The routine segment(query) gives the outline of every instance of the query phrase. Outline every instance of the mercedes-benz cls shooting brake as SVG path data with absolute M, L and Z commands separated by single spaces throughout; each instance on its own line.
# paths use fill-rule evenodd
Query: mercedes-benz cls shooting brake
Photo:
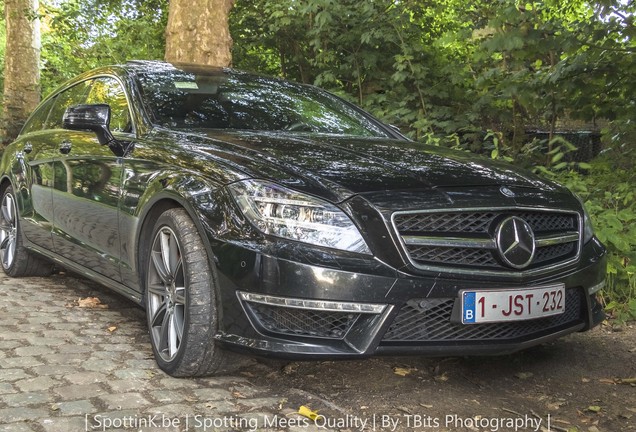
M 159 62 L 131 62 L 88 72 L 63 85 L 39 105 L 16 140 L 4 152 L 1 164 L 0 256 L 3 269 L 10 277 L 49 273 L 52 261 L 112 288 L 146 308 L 150 338 L 158 365 L 172 376 L 204 375 L 220 370 L 227 350 L 291 358 L 347 358 L 380 354 L 463 355 L 511 352 L 595 326 L 604 316 L 594 294 L 605 284 L 605 249 L 595 237 L 582 203 L 568 189 L 505 164 L 411 141 L 358 108 L 320 89 L 231 70 L 182 66 Z

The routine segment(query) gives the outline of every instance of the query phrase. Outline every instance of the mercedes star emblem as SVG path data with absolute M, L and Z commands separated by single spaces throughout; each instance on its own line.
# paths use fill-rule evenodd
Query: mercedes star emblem
M 503 186 L 500 188 L 500 192 L 505 196 L 510 197 L 515 197 L 516 194 L 510 189 L 508 187 Z
M 532 229 L 528 223 L 519 217 L 513 216 L 505 219 L 499 224 L 496 230 L 496 242 L 499 253 L 503 261 L 511 267 L 518 269 L 522 269 L 530 265 L 534 257 L 535 251 L 535 238 Z

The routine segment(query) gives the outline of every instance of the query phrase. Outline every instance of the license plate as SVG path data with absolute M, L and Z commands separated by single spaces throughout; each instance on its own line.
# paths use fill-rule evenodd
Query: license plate
M 562 314 L 565 309 L 565 289 L 563 283 L 558 285 L 546 286 L 528 289 L 510 290 L 485 290 L 475 291 L 465 290 L 460 293 L 462 304 L 462 323 L 467 324 L 513 321 L 533 319 Z

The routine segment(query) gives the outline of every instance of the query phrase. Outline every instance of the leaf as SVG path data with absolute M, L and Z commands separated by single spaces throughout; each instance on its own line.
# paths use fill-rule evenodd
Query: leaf
M 587 408 L 587 410 L 591 412 L 598 413 L 601 411 L 601 407 L 599 406 L 592 405 Z
M 113 332 L 118 329 L 117 328 L 116 326 L 111 326 L 110 328 L 109 326 L 107 330 L 112 333 Z
M 282 370 L 283 374 L 288 375 L 290 375 L 296 372 L 300 365 L 296 362 L 291 362 L 284 366 Z
M 319 416 L 318 411 L 313 411 L 309 408 L 308 407 L 303 405 L 299 408 L 298 413 L 299 414 L 313 421 L 315 421 Z
M 440 375 L 435 376 L 434 379 L 435 381 L 440 382 L 445 382 L 449 380 L 449 378 L 446 372 L 445 372 Z
M 520 372 L 516 374 L 515 373 L 515 377 L 519 379 L 524 380 L 532 377 L 533 375 L 533 373 L 529 372 Z
M 401 376 L 403 376 L 403 377 L 411 374 L 412 372 L 418 370 L 414 368 L 406 368 L 398 367 L 394 367 L 393 370 L 394 374 Z
M 83 298 L 78 299 L 77 303 L 79 308 L 107 309 L 109 305 L 103 304 L 102 304 L 99 298 L 95 297 L 89 297 L 81 299 Z

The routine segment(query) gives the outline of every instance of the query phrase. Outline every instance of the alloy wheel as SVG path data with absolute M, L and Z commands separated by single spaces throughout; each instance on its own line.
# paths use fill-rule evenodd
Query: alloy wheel
M 174 231 L 166 226 L 159 229 L 153 241 L 147 276 L 147 303 L 152 341 L 158 353 L 164 361 L 169 362 L 173 360 L 178 353 L 183 340 L 185 322 L 186 290 L 183 263 L 180 246 Z
M 0 210 L 0 258 L 3 268 L 7 269 L 11 267 L 15 259 L 17 236 L 17 222 L 15 200 L 11 193 L 6 193 L 3 198 Z

